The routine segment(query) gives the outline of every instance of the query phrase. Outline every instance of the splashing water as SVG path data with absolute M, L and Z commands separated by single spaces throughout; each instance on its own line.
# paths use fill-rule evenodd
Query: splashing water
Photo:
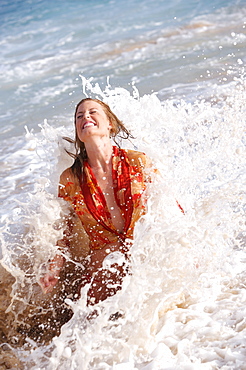
M 96 306 L 97 314 L 89 322 L 87 318 L 96 308 L 86 307 L 86 285 L 82 290 L 81 299 L 74 301 L 71 294 L 65 300 L 59 301 L 61 286 L 49 297 L 43 296 L 37 283 L 38 278 L 42 273 L 42 264 L 56 253 L 55 243 L 62 235 L 62 220 L 67 211 L 66 205 L 55 196 L 60 173 L 72 163 L 64 152 L 63 136 L 73 136 L 73 126 L 53 128 L 45 121 L 38 135 L 27 131 L 25 147 L 20 149 L 25 155 L 20 191 L 11 198 L 13 203 L 9 210 L 5 210 L 1 235 L 2 264 L 15 278 L 11 297 L 6 315 L 18 333 L 22 334 L 21 340 L 13 330 L 11 345 L 15 346 L 14 339 L 20 341 L 15 350 L 26 369 L 171 369 L 184 369 L 243 368 L 246 360 L 246 354 L 243 342 L 245 337 L 245 301 L 246 295 L 244 287 L 245 269 L 245 147 L 246 143 L 245 126 L 245 81 L 241 79 L 235 80 L 215 93 L 211 99 L 191 102 L 168 100 L 161 103 L 155 94 L 140 97 L 134 85 L 132 93 L 122 88 L 112 88 L 109 83 L 105 90 L 82 77 L 84 95 L 99 98 L 106 102 L 137 138 L 133 142 L 121 143 L 125 147 L 135 147 L 149 156 L 160 173 L 149 187 L 148 212 L 136 226 L 134 242 L 131 253 L 131 272 L 124 280 L 122 290 Z M 80 271 L 81 259 L 69 256 L 70 269 Z M 186 211 L 184 216 L 177 207 L 176 199 Z M 67 285 L 71 284 L 71 276 L 66 274 Z M 33 316 L 37 322 L 33 325 Z

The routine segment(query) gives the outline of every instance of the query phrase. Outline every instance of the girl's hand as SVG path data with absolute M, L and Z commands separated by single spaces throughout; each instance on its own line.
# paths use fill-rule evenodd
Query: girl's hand
M 45 273 L 44 277 L 40 278 L 39 283 L 41 287 L 44 294 L 51 292 L 59 279 L 59 275 L 62 268 L 64 264 L 65 258 L 61 255 L 57 254 L 50 262 L 48 267 L 48 271 Z
M 48 271 L 43 278 L 40 279 L 39 284 L 41 287 L 44 294 L 51 292 L 59 279 L 59 273 L 51 271 Z

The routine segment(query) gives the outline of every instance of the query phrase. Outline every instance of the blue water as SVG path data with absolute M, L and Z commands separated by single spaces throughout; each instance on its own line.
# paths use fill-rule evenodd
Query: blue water
M 15 347 L 16 355 L 25 363 L 25 369 L 100 370 L 243 369 L 246 361 L 245 350 L 245 225 L 246 195 L 245 182 L 246 124 L 245 120 L 246 0 L 225 1 L 158 0 L 72 1 L 21 0 L 0 2 L 0 141 L 0 197 L 1 203 L 0 222 L 1 264 L 16 277 L 11 310 L 19 315 L 24 305 L 32 301 L 41 306 L 47 300 L 53 302 L 54 296 L 43 298 L 37 284 L 40 267 L 52 255 L 59 232 L 54 226 L 63 211 L 56 195 L 60 172 L 71 164 L 64 151 L 63 135 L 73 137 L 73 113 L 75 104 L 86 95 L 106 100 L 136 138 L 133 145 L 149 155 L 163 176 L 161 184 L 153 184 L 149 209 L 144 222 L 137 227 L 132 255 L 133 274 L 126 281 L 123 291 L 100 306 L 103 314 L 89 326 L 84 325 L 83 316 L 88 310 L 83 299 L 73 306 L 75 315 L 50 345 L 38 347 L 27 337 L 25 347 Z M 107 317 L 116 310 L 124 311 L 125 317 L 116 324 L 108 323 Z M 179 199 L 186 212 L 186 216 L 179 214 L 174 199 Z M 0 305 L 0 316 L 5 320 L 5 300 L 11 302 L 7 295 Z M 133 147 L 128 141 L 124 146 Z
M 225 73 L 224 69 L 238 69 L 238 59 L 245 59 L 245 1 L 174 1 L 170 3 L 166 1 L 128 1 L 14 1 L 2 2 L 0 6 L 1 22 L 0 26 L 1 62 L 1 118 L 0 122 L 2 138 L 22 135 L 24 124 L 33 129 L 45 118 L 52 119 L 59 111 L 64 115 L 77 100 L 81 90 L 80 74 L 87 78 L 93 77 L 96 82 L 105 86 L 108 77 L 112 86 L 118 86 L 129 89 L 132 83 L 136 83 L 141 95 L 153 92 L 158 92 L 161 100 L 171 97 L 174 88 L 175 96 L 182 97 L 198 91 L 206 81 L 221 82 L 220 75 Z M 14 112 L 17 108 L 20 113 L 17 118 Z

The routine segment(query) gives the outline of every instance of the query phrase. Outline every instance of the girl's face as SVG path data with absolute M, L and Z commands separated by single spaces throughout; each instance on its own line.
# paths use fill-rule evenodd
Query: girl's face
M 76 117 L 75 116 L 76 130 L 77 134 L 80 141 L 84 142 L 89 141 L 91 137 L 95 136 L 104 137 L 109 137 L 112 126 L 102 106 L 98 102 L 88 100 L 81 103 L 77 110 Z

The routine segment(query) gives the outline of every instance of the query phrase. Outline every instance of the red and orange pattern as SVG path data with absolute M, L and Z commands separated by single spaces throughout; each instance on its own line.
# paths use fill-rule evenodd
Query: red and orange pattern
M 119 240 L 123 242 L 128 238 L 132 239 L 135 224 L 145 212 L 145 198 L 144 194 L 146 187 L 146 183 L 151 180 L 145 171 L 148 166 L 148 159 L 144 153 L 131 150 L 126 150 L 113 146 L 112 165 L 113 186 L 116 202 L 122 213 L 125 223 L 123 232 L 119 233 L 113 224 L 107 205 L 105 198 L 99 185 L 88 162 L 84 163 L 83 179 L 79 179 L 74 174 L 70 168 L 64 171 L 60 179 L 59 192 L 59 196 L 66 200 L 71 204 L 73 209 L 80 219 L 83 226 L 89 237 L 89 245 L 91 249 L 100 249 Z

